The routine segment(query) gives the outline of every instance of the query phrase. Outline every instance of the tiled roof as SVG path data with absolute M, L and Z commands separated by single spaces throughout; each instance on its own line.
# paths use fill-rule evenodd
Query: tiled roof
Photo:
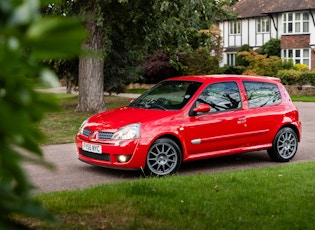
M 315 9 L 315 0 L 241 0 L 233 6 L 232 9 L 234 12 L 238 13 L 238 18 L 248 18 L 252 17 L 263 16 L 270 13 L 277 13 L 282 12 L 299 11 L 306 10 Z

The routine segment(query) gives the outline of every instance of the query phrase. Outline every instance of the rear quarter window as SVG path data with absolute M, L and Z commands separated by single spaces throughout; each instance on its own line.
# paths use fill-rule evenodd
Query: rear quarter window
M 248 101 L 248 104 L 249 108 L 255 108 L 269 106 L 275 105 L 281 103 L 281 95 L 278 87 L 276 84 L 264 82 L 244 81 L 243 83 L 245 88 Z

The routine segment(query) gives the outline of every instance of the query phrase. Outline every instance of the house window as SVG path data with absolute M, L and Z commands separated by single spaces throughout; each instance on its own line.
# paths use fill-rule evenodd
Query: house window
M 257 32 L 259 33 L 263 33 L 270 32 L 270 19 L 267 17 L 260 17 L 262 18 L 257 18 Z
M 306 66 L 310 66 L 310 50 L 308 49 L 286 49 L 284 50 L 283 51 L 283 59 L 288 60 L 292 60 L 294 64 L 299 64 L 297 63 L 308 65 Z
M 234 53 L 228 53 L 227 56 L 227 65 L 235 66 L 235 60 L 236 54 Z
M 231 35 L 240 34 L 241 32 L 241 22 L 239 21 L 234 21 L 230 22 L 230 33 Z
M 284 13 L 283 16 L 283 33 L 286 34 L 292 34 L 297 33 L 295 34 L 305 33 L 309 33 L 309 13 L 305 12 L 299 12 L 295 13 Z

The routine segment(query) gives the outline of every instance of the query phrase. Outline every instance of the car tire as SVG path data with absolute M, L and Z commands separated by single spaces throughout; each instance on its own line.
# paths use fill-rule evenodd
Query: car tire
M 288 127 L 286 127 L 279 130 L 274 139 L 272 144 L 272 148 L 268 149 L 268 154 L 270 158 L 274 161 L 279 162 L 287 162 L 292 159 L 295 155 L 297 151 L 298 145 L 298 140 L 297 135 L 294 131 L 294 130 Z
M 168 138 L 160 138 L 155 141 L 150 148 L 147 154 L 146 163 L 146 172 L 148 175 L 163 176 L 175 173 L 179 168 L 182 161 L 182 156 L 181 151 L 178 145 L 172 140 Z

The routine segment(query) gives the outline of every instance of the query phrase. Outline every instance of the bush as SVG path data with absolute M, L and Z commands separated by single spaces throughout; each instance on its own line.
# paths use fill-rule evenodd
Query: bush
M 308 71 L 309 69 L 309 68 L 306 64 L 302 64 L 298 63 L 294 65 L 294 69 L 296 70 L 303 71 Z
M 288 59 L 290 60 L 283 60 L 281 64 L 281 69 L 287 70 L 294 69 L 294 64 L 292 59 Z
M 300 84 L 306 85 L 310 85 L 315 86 L 315 71 L 308 71 L 306 72 L 302 72 L 300 76 L 301 82 Z
M 280 78 L 283 84 L 288 85 L 300 85 L 298 86 L 306 85 L 310 85 L 315 86 L 315 71 L 310 71 L 304 72 L 297 70 L 280 70 L 276 76 L 276 77 Z
M 297 70 L 279 70 L 276 76 L 277 77 L 280 79 L 283 84 L 288 85 L 296 85 L 294 84 L 302 85 L 300 80 L 302 72 Z
M 245 69 L 245 67 L 241 66 L 234 66 L 230 65 L 226 65 L 220 68 L 218 73 L 227 74 L 235 74 L 239 75 L 242 74 Z
M 246 67 L 246 69 L 243 73 L 243 74 L 247 74 L 249 73 L 257 75 L 270 76 L 275 76 L 280 68 L 281 68 L 281 60 L 280 58 L 276 56 L 272 56 L 268 58 L 266 54 L 264 55 L 258 54 L 257 52 L 250 50 L 252 51 L 244 51 L 237 54 L 240 55 L 250 64 Z
M 261 54 L 266 54 L 268 58 L 269 57 L 274 56 L 281 57 L 280 39 L 276 39 L 272 38 L 262 46 L 259 48 L 258 53 Z
M 252 48 L 248 45 L 246 44 L 242 46 L 238 49 L 237 54 L 235 60 L 235 65 L 238 66 L 242 66 L 247 67 L 249 64 L 248 60 L 246 60 L 246 59 L 241 53 L 245 51 L 249 51 L 248 52 L 252 50 Z

